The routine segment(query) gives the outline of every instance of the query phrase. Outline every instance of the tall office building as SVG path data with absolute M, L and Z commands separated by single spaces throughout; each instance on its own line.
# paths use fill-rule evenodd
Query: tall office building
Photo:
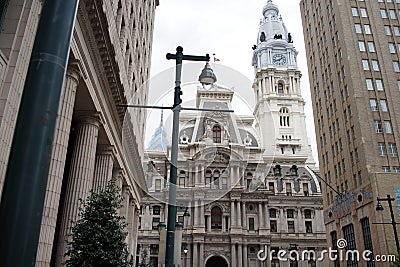
M 377 197 L 384 198 L 388 195 L 395 199 L 393 203 L 395 219 L 399 222 L 400 165 L 398 150 L 400 143 L 400 14 L 400 0 L 368 0 L 348 1 L 326 0 L 322 1 L 302 0 L 300 6 L 302 15 L 316 131 L 321 175 L 328 184 L 323 186 L 324 204 L 324 217 L 327 233 L 328 244 L 335 248 L 338 239 L 343 238 L 347 240 L 347 249 L 370 250 L 376 255 L 394 254 L 396 250 L 394 231 L 391 225 L 375 224 L 391 222 L 387 200 L 380 202 L 384 209 L 383 214 L 376 213 Z M 349 259 L 346 266 L 382 266 L 377 263 L 355 262 Z
M 211 110 L 191 114 L 183 113 L 180 119 L 177 202 L 179 207 L 177 221 L 184 222 L 182 248 L 175 242 L 175 265 L 180 266 L 210 267 L 215 266 L 250 267 L 273 266 L 315 266 L 316 262 L 312 259 L 280 261 L 277 256 L 278 250 L 290 251 L 295 250 L 300 254 L 307 250 L 313 250 L 319 253 L 326 247 L 322 210 L 322 198 L 319 180 L 312 170 L 316 168 L 308 141 L 305 123 L 304 100 L 301 95 L 300 84 L 301 73 L 297 66 L 297 52 L 277 6 L 268 0 L 263 10 L 252 61 L 256 74 L 253 86 L 255 100 L 254 115 L 241 116 L 218 111 L 222 109 L 232 109 L 232 101 L 238 93 L 216 83 L 218 74 L 207 63 L 198 80 L 207 78 L 209 84 L 199 84 L 197 88 L 196 107 Z M 146 160 L 148 196 L 143 198 L 141 204 L 138 252 L 146 251 L 155 267 L 159 253 L 159 223 L 167 221 L 168 207 L 165 203 L 168 195 L 169 152 L 160 149 L 164 134 L 162 125 L 156 130 L 150 145 Z M 268 254 L 274 251 L 273 256 L 263 260 L 257 256 L 261 249 Z M 145 253 L 137 253 L 138 262 L 143 261 Z M 186 217 L 186 207 L 191 217 Z
M 101 188 L 112 177 L 116 177 L 121 186 L 124 199 L 124 207 L 120 213 L 127 218 L 129 252 L 135 258 L 137 218 L 141 193 L 138 183 L 145 180 L 141 163 L 143 132 L 145 121 L 145 112 L 138 110 L 131 113 L 131 119 L 135 121 L 135 128 L 123 127 L 125 112 L 124 108 L 118 108 L 117 104 L 132 102 L 145 104 L 147 99 L 147 88 L 141 86 L 149 77 L 154 16 L 158 0 L 117 0 L 113 1 L 87 0 L 79 3 L 70 49 L 70 56 L 58 112 L 41 227 L 36 262 L 36 266 L 61 266 L 66 248 L 66 241 L 71 225 L 71 220 L 76 221 L 78 216 L 79 198 L 85 199 L 91 190 Z M 5 0 L 0 3 L 0 188 L 0 196 L 4 185 L 8 186 L 5 177 L 17 116 L 37 27 L 44 0 L 31 0 L 13 1 Z M 130 158 L 124 157 L 124 150 L 129 150 Z M 123 145 L 122 134 L 124 129 L 125 140 Z

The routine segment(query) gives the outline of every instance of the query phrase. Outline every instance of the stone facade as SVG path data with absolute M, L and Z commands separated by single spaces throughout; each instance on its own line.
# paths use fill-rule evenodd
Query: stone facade
M 374 255 L 396 254 L 396 249 L 391 226 L 374 223 L 390 222 L 388 202 L 381 203 L 385 209 L 383 215 L 376 213 L 377 197 L 384 198 L 389 194 L 394 198 L 398 198 L 400 185 L 400 162 L 398 151 L 400 131 L 399 124 L 400 109 L 398 104 L 400 100 L 399 51 L 399 15 L 397 11 L 400 7 L 400 1 L 323 1 L 301 0 L 300 5 L 302 15 L 316 130 L 321 175 L 330 186 L 323 186 L 324 206 L 324 217 L 329 245 L 335 246 L 337 239 L 343 238 L 355 249 L 373 251 Z M 341 266 L 389 266 L 389 263 L 371 262 L 362 261 L 358 263 L 342 261 Z M 395 220 L 400 221 L 398 210 L 399 203 L 397 199 L 393 203 L 395 210 Z M 328 266 L 337 266 L 333 262 Z
M 86 198 L 91 189 L 97 190 L 103 187 L 113 176 L 119 181 L 125 201 L 121 213 L 127 218 L 128 228 L 128 241 L 130 253 L 135 259 L 137 216 L 140 207 L 139 202 L 142 194 L 139 184 L 145 183 L 141 165 L 141 158 L 143 154 L 143 134 L 146 112 L 140 111 L 130 112 L 130 119 L 134 120 L 138 127 L 132 127 L 130 120 L 124 121 L 125 111 L 116 104 L 136 103 L 145 104 L 147 100 L 147 87 L 142 86 L 149 76 L 153 28 L 155 12 L 158 0 L 143 1 L 123 0 L 115 1 L 89 0 L 79 2 L 77 16 L 71 44 L 71 51 L 59 108 L 45 200 L 36 262 L 36 266 L 61 266 L 66 247 L 66 240 L 72 221 L 77 219 L 79 198 Z M 37 0 L 10 1 L 7 9 L 0 9 L 5 14 L 0 39 L 0 148 L 2 152 L 0 156 L 0 195 L 3 185 L 21 96 L 43 1 Z M 123 155 L 129 150 L 129 159 Z M 123 140 L 123 132 L 129 133 Z M 125 148 L 124 144 L 128 143 L 129 147 Z
M 234 267 L 273 266 L 315 266 L 313 261 L 279 262 L 276 256 L 266 261 L 259 260 L 257 255 L 260 250 L 295 250 L 301 253 L 306 250 L 321 251 L 326 248 L 325 228 L 323 222 L 323 208 L 320 182 L 314 171 L 317 171 L 308 142 L 304 118 L 304 103 L 300 91 L 300 72 L 295 64 L 297 53 L 289 39 L 277 7 L 270 0 L 264 8 L 259 37 L 264 32 L 254 51 L 253 63 L 256 71 L 256 78 L 253 87 L 256 99 L 255 116 L 242 116 L 218 111 L 222 109 L 232 109 L 232 101 L 236 92 L 215 83 L 198 85 L 196 102 L 198 108 L 214 109 L 194 114 L 181 114 L 180 122 L 177 191 L 178 221 L 184 223 L 182 246 L 177 248 L 176 253 L 181 256 L 178 266 L 230 266 Z M 167 205 L 169 169 L 169 151 L 149 151 L 145 161 L 148 196 L 143 198 L 141 203 L 137 261 L 141 261 L 140 252 L 146 249 L 153 265 L 157 267 L 159 248 L 158 224 L 167 220 L 168 209 Z M 208 63 L 201 75 L 209 75 L 209 79 L 217 80 Z M 279 64 L 273 60 L 275 53 L 289 60 Z M 274 34 L 281 34 L 281 39 L 274 38 Z M 190 212 L 190 217 L 185 216 L 186 211 Z M 279 27 L 270 27 L 272 22 Z

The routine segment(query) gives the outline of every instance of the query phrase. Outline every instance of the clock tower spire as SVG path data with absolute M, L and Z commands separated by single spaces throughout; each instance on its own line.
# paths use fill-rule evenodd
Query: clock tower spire
M 278 6 L 274 4 L 272 0 L 268 0 L 262 11 L 263 18 L 260 21 L 257 43 L 253 48 L 253 58 L 252 62 L 255 72 L 255 78 L 253 86 L 256 99 L 256 106 L 254 112 L 255 116 L 257 117 L 265 151 L 265 156 L 273 158 L 277 162 L 289 162 L 295 164 L 306 164 L 314 167 L 315 163 L 312 154 L 307 135 L 304 108 L 305 102 L 301 94 L 300 83 L 301 73 L 298 69 L 297 62 L 297 52 L 293 44 L 293 39 L 291 35 L 288 31 L 279 12 Z

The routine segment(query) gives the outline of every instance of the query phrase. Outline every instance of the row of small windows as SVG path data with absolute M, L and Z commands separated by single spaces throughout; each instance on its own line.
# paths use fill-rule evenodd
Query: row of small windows
M 391 3 L 395 2 L 396 3 L 400 3 L 400 0 L 386 0 L 387 3 Z M 383 0 L 378 0 L 379 3 L 383 3 L 385 1 Z
M 389 143 L 388 146 L 388 151 L 387 151 L 385 143 L 378 143 L 378 154 L 383 157 L 387 155 L 387 152 L 389 152 L 389 155 L 392 157 L 396 157 L 398 156 L 397 147 L 395 143 Z
M 383 129 L 382 122 L 379 120 L 374 120 L 374 124 L 375 132 L 378 133 L 383 133 Z M 391 123 L 390 121 L 385 120 L 384 123 L 385 132 L 388 134 L 392 134 L 393 133 Z
M 370 99 L 370 106 L 372 111 L 378 111 L 379 109 L 378 104 L 378 100 L 376 99 Z M 388 112 L 387 104 L 386 100 L 382 99 L 383 100 L 379 100 L 379 104 L 382 112 Z

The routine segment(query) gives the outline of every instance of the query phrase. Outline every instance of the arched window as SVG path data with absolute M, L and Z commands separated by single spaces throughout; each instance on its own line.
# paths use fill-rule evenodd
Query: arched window
M 214 229 L 222 229 L 222 209 L 217 206 L 216 206 L 211 209 L 211 228 Z
M 289 111 L 288 108 L 284 107 L 283 107 L 279 110 L 280 120 L 280 126 L 283 127 L 289 127 L 290 125 L 289 115 Z
M 251 185 L 251 184 L 253 177 L 252 173 L 248 172 L 246 178 L 246 186 L 248 190 L 250 189 Z
M 213 129 L 213 142 L 216 143 L 221 143 L 221 127 L 219 126 L 214 126 Z
M 278 83 L 278 94 L 282 94 L 280 95 L 284 94 L 284 87 L 283 83 L 279 82 L 281 83 Z

